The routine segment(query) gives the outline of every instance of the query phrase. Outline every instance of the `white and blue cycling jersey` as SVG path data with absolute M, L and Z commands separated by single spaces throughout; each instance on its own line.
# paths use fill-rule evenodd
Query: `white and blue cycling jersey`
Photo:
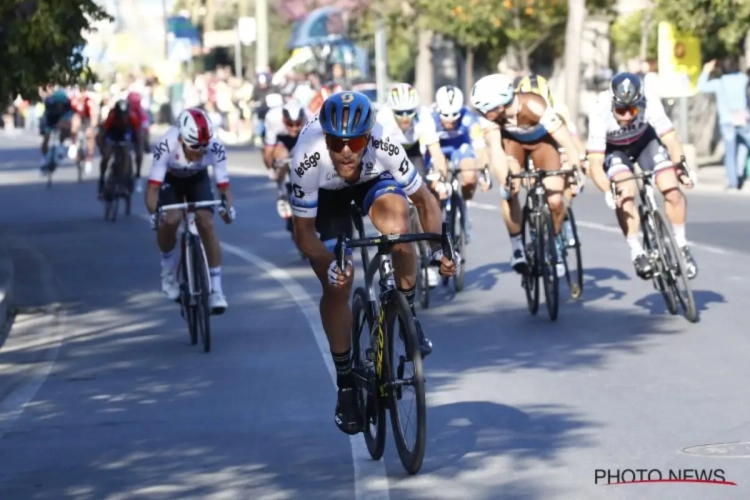
M 479 117 L 466 107 L 463 107 L 453 128 L 447 129 L 441 121 L 439 113 L 435 109 L 431 112 L 442 151 L 452 165 L 456 165 L 466 158 L 476 158 L 476 151 L 486 147 L 480 122 Z M 428 168 L 432 167 L 432 158 L 426 153 L 425 161 Z

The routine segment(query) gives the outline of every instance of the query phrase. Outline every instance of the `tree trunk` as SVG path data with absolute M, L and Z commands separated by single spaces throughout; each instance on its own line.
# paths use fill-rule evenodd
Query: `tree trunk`
M 216 12 L 214 0 L 205 0 L 205 8 L 204 27 L 204 31 L 215 31 L 215 14 Z
M 466 96 L 470 95 L 472 88 L 474 84 L 474 69 L 475 51 L 473 47 L 466 47 L 465 52 L 464 70 L 465 80 L 465 86 L 464 93 Z
M 434 67 L 432 55 L 432 44 L 433 32 L 425 29 L 420 29 L 418 36 L 418 51 L 415 68 L 415 85 L 418 93 L 423 104 L 427 105 L 432 102 L 434 93 Z
M 648 45 L 651 32 L 653 13 L 653 6 L 649 0 L 647 6 L 643 9 L 641 28 L 641 35 L 639 57 L 641 63 L 647 60 L 648 53 Z
M 569 116 L 577 126 L 579 122 L 579 110 L 581 47 L 580 41 L 583 36 L 583 28 L 586 15 L 586 9 L 585 0 L 568 0 L 568 14 L 566 28 L 566 43 L 564 55 L 565 65 L 565 101 L 569 109 Z

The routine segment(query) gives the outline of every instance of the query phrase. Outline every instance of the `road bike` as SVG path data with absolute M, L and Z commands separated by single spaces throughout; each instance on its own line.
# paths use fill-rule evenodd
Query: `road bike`
M 421 307 L 425 309 L 429 308 L 430 302 L 430 288 L 429 279 L 432 253 L 427 242 L 423 240 L 415 243 L 417 251 L 417 261 L 418 267 L 417 274 L 416 291 Z M 409 205 L 409 232 L 413 234 L 423 233 L 423 231 L 416 206 L 410 200 Z
M 659 209 L 654 192 L 654 171 L 645 171 L 626 178 L 611 181 L 610 186 L 614 200 L 619 196 L 618 184 L 631 180 L 636 180 L 639 184 L 639 195 L 640 203 L 638 208 L 645 252 L 650 261 L 652 269 L 652 279 L 655 289 L 661 293 L 671 314 L 675 316 L 678 312 L 678 305 L 683 311 L 687 320 L 694 323 L 699 321 L 699 314 L 687 273 L 687 267 L 681 250 L 677 244 L 672 229 Z
M 520 179 L 527 193 L 522 213 L 522 224 L 521 231 L 523 248 L 526 256 L 528 267 L 522 278 L 522 285 L 525 291 L 529 310 L 533 316 L 538 312 L 540 295 L 539 278 L 543 281 L 547 311 L 551 320 L 556 321 L 559 311 L 559 285 L 557 268 L 562 256 L 558 250 L 558 243 L 554 230 L 551 211 L 547 202 L 543 178 L 554 176 L 574 176 L 573 172 L 569 170 L 544 171 L 536 169 L 515 174 L 509 173 L 506 188 L 511 193 L 511 184 L 514 179 Z
M 222 205 L 226 202 L 222 199 L 196 202 L 188 202 L 158 206 L 157 211 L 157 221 L 161 220 L 162 214 L 169 211 L 182 210 L 183 219 L 181 224 L 180 245 L 180 256 L 177 272 L 177 276 L 180 292 L 179 301 L 183 318 L 187 320 L 191 344 L 195 345 L 199 335 L 202 341 L 203 351 L 209 353 L 211 348 L 211 334 L 209 297 L 211 292 L 210 274 L 205 250 L 195 224 L 195 210 L 201 208 Z
M 78 182 L 83 182 L 84 176 L 85 162 L 88 150 L 88 145 L 85 127 L 81 125 L 76 137 L 76 146 L 77 144 L 75 160 L 77 170 Z
M 333 252 L 340 269 L 346 269 L 346 257 L 350 248 L 378 247 L 375 258 L 369 262 L 365 276 L 365 286 L 355 289 L 352 301 L 352 367 L 358 392 L 358 402 L 363 419 L 362 428 L 369 453 L 375 461 L 383 457 L 386 432 L 386 410 L 389 410 L 396 446 L 401 463 L 409 474 L 417 474 L 423 462 L 426 442 L 426 407 L 423 369 L 418 335 L 412 312 L 405 297 L 396 287 L 391 255 L 393 245 L 423 241 L 440 241 L 444 255 L 452 260 L 454 256 L 452 235 L 448 232 L 448 223 L 443 223 L 442 234 L 428 233 L 379 236 L 354 240 L 339 235 Z M 413 443 L 408 443 L 398 410 L 404 389 L 414 388 L 417 426 Z M 403 342 L 406 354 L 394 358 L 395 338 Z M 413 363 L 412 375 L 404 377 L 407 362 Z M 379 294 L 373 289 L 376 272 L 379 276 Z M 361 339 L 365 326 L 370 339 Z M 395 328 L 398 323 L 400 332 L 396 335 Z
M 53 127 L 50 132 L 44 172 L 47 178 L 46 186 L 49 190 L 52 186 L 52 177 L 57 167 L 63 160 L 65 156 L 64 149 L 65 149 L 60 139 L 60 131 L 58 127 Z
M 129 216 L 131 212 L 133 184 L 132 167 L 132 158 L 129 157 L 130 153 L 129 149 L 130 143 L 126 141 L 112 142 L 113 157 L 102 195 L 104 202 L 104 218 L 106 221 L 115 222 L 118 216 L 119 204 L 121 198 L 125 204 L 125 214 Z M 126 164 L 128 167 L 126 171 Z
M 461 169 L 458 165 L 448 164 L 448 177 L 445 182 L 450 186 L 448 198 L 442 202 L 443 207 L 444 219 L 449 225 L 449 231 L 453 236 L 453 243 L 455 250 L 461 257 L 461 265 L 457 274 L 453 278 L 455 292 L 461 292 L 464 287 L 467 237 L 466 228 L 468 213 L 466 203 L 462 195 L 460 173 L 468 171 L 482 171 L 485 178 L 490 182 L 489 168 Z M 425 178 L 429 181 L 437 180 L 434 174 L 428 174 Z M 442 278 L 443 286 L 447 286 L 450 278 Z

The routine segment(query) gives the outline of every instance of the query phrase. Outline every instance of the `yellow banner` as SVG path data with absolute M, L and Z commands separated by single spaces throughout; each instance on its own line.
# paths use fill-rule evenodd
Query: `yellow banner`
M 667 22 L 660 22 L 658 26 L 658 55 L 659 77 L 662 97 L 678 97 L 695 95 L 697 91 L 696 86 L 701 70 L 701 46 L 699 38 L 676 31 L 673 25 Z

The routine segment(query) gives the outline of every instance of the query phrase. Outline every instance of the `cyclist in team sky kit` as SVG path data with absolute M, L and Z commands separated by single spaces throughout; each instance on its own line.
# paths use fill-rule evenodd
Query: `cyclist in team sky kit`
M 351 338 L 352 316 L 348 301 L 354 276 L 354 268 L 349 256 L 345 273 L 341 272 L 332 252 L 336 239 L 342 233 L 353 234 L 350 206 L 353 201 L 383 235 L 409 233 L 409 208 L 407 197 L 416 205 L 421 224 L 426 232 L 441 233 L 442 215 L 438 202 L 426 187 L 401 146 L 384 133 L 383 127 L 376 122 L 374 104 L 362 93 L 346 91 L 332 95 L 325 100 L 318 115 L 305 126 L 294 150 L 292 168 L 293 191 L 291 200 L 295 241 L 299 249 L 308 259 L 323 288 L 320 308 L 322 323 L 327 336 L 337 375 L 338 399 L 335 415 L 336 425 L 349 435 L 359 432 L 360 416 L 351 364 Z M 414 244 L 400 244 L 393 247 L 393 264 L 398 288 L 404 294 L 414 314 L 414 305 L 417 266 Z M 442 254 L 439 243 L 432 243 L 432 261 L 439 263 L 441 276 L 453 276 L 457 267 Z M 429 354 L 433 348 L 415 318 L 423 356 Z

